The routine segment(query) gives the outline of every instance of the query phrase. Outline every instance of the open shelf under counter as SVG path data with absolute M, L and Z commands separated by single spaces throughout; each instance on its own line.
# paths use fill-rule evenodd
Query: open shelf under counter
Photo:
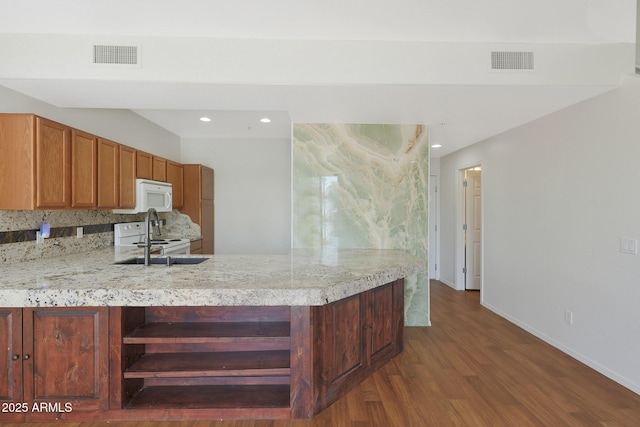
M 238 385 L 230 386 L 204 385 L 202 386 L 166 386 L 146 387 L 134 396 L 125 408 L 129 410 L 142 409 L 210 409 L 239 408 L 250 409 L 271 408 L 288 410 L 290 403 L 289 385 Z
M 273 351 L 214 352 L 180 353 L 146 353 L 123 373 L 124 378 L 172 378 L 195 377 L 265 377 L 274 376 L 288 377 L 290 373 L 290 350 L 277 350 Z
M 180 306 L 110 307 L 111 377 L 110 420 L 172 420 L 270 418 L 310 419 L 344 395 L 382 365 L 403 350 L 404 280 L 398 279 L 370 290 L 319 306 Z
M 289 322 L 215 322 L 156 322 L 142 324 L 123 338 L 123 344 L 173 343 L 202 343 L 209 342 L 228 343 L 246 341 L 257 342 L 289 344 L 290 326 Z

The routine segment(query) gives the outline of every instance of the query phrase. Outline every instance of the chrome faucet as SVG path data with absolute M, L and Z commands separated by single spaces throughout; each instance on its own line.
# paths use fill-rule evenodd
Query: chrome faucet
M 153 234 L 149 227 L 152 226 L 155 228 L 155 236 L 161 236 L 160 223 L 157 212 L 155 208 L 149 208 L 146 214 L 145 221 L 145 230 L 144 253 L 144 265 L 148 267 L 151 263 L 151 245 L 153 238 Z M 152 213 L 155 217 L 155 225 L 152 224 L 151 217 Z

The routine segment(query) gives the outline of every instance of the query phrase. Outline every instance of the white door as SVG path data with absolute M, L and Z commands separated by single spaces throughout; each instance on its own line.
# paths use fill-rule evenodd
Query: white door
M 438 200 L 437 195 L 438 187 L 436 175 L 430 175 L 430 179 L 429 184 L 430 188 L 428 210 L 429 208 L 429 247 L 428 251 L 429 267 L 429 279 L 439 279 L 438 264 L 439 245 L 438 240 Z
M 481 192 L 482 188 L 481 171 L 479 167 L 465 170 L 465 279 L 465 289 L 470 290 L 480 290 L 481 285 L 482 251 L 481 236 L 482 238 L 482 219 L 481 215 L 482 211 L 482 201 Z

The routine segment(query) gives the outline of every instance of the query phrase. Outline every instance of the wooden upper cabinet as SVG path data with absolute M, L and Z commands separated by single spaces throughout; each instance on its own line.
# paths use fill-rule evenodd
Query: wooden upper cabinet
M 128 147 L 32 114 L 0 113 L 0 210 L 70 209 L 111 208 L 130 208 L 136 205 L 135 178 L 148 179 L 173 183 L 173 206 L 180 209 L 184 204 L 184 168 L 181 164 Z M 212 198 L 213 188 L 212 184 L 206 191 Z
M 117 208 L 119 205 L 119 173 L 120 169 L 119 160 L 119 144 L 102 138 L 98 138 L 98 208 Z
M 36 116 L 36 208 L 63 208 L 70 207 L 71 203 L 71 148 L 70 137 L 71 129 L 67 126 Z
M 97 137 L 93 135 L 73 129 L 71 131 L 71 151 L 72 165 L 71 176 L 72 198 L 71 207 L 88 208 L 97 206 Z
M 152 155 L 143 151 L 136 150 L 136 178 L 145 179 L 153 179 L 153 164 Z
M 151 179 L 158 181 L 167 182 L 167 160 L 164 158 L 156 156 L 153 156 L 153 178 Z
M 35 173 L 36 156 L 35 151 L 35 116 L 24 114 L 0 114 L 0 209 L 22 209 L 26 210 L 35 208 L 35 194 L 36 190 Z
M 167 161 L 167 182 L 172 183 L 172 190 L 173 208 L 179 209 L 183 207 L 183 192 L 184 170 L 183 165 L 172 161 Z
M 119 178 L 120 200 L 119 206 L 122 208 L 131 208 L 135 207 L 136 201 L 136 191 L 135 187 L 136 171 L 136 150 L 128 146 L 120 145 L 120 169 Z

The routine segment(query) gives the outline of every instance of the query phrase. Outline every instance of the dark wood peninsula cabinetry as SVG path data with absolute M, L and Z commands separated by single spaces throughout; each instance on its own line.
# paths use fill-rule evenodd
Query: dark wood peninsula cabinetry
M 8 350 L 0 353 L 0 399 L 12 412 L 3 414 L 2 420 L 18 422 L 59 421 L 148 421 L 212 419 L 309 419 L 318 414 L 403 350 L 403 278 L 387 284 L 322 306 L 195 306 L 0 308 L 0 345 Z M 35 410 L 41 405 L 48 410 Z
M 108 409 L 109 393 L 108 307 L 61 307 L 56 308 L 30 308 L 0 309 L 0 345 L 8 350 L 0 354 L 0 362 L 4 368 L 0 372 L 0 400 L 4 405 L 2 420 L 19 421 L 46 421 L 63 419 L 74 414 L 81 417 L 92 418 Z
M 76 254 L 34 261 L 26 271 L 23 264 L 5 265 L 0 290 L 0 346 L 0 396 L 0 404 L 6 405 L 1 419 L 10 422 L 67 421 L 143 421 L 245 419 L 309 419 L 314 417 L 403 350 L 404 300 L 404 278 L 425 270 L 424 261 L 402 250 L 338 249 L 328 259 L 325 253 L 295 249 L 288 255 L 179 255 L 175 257 L 203 261 L 188 267 L 160 265 L 145 266 L 123 265 L 138 248 L 115 254 L 110 247 L 80 257 Z
M 111 384 L 110 419 L 134 420 L 167 419 L 286 418 L 308 419 L 321 412 L 381 366 L 403 350 L 404 302 L 404 279 L 399 279 L 391 283 L 323 306 L 168 307 L 113 307 L 110 313 Z

